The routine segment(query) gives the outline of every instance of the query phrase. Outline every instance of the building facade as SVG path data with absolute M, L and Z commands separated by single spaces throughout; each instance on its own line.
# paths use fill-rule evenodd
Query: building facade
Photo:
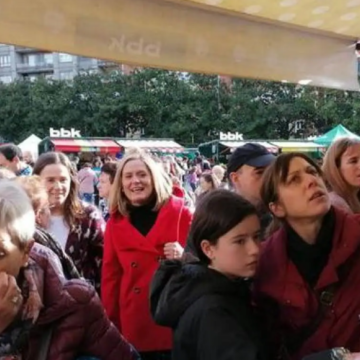
M 40 77 L 59 80 L 72 80 L 75 76 L 84 72 L 88 73 L 103 72 L 113 69 L 118 69 L 126 73 L 131 72 L 131 67 L 107 61 L 72 55 L 64 53 L 54 53 L 31 48 L 0 44 L 0 82 L 7 83 L 20 79 L 25 79 L 33 81 Z

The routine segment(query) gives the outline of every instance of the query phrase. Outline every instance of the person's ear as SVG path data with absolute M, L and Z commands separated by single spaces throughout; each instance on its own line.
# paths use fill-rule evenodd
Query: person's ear
M 283 218 L 286 216 L 286 212 L 284 207 L 281 203 L 281 202 L 276 201 L 278 202 L 273 202 L 269 204 L 269 208 L 271 212 L 275 217 L 279 218 Z
M 202 240 L 200 244 L 201 249 L 205 256 L 209 258 L 210 261 L 214 260 L 215 258 L 214 246 L 207 240 Z
M 239 176 L 237 172 L 231 172 L 229 176 L 231 183 L 234 184 L 239 182 Z
M 15 156 L 12 161 L 12 162 L 16 163 L 16 164 L 20 162 L 20 160 L 18 156 Z

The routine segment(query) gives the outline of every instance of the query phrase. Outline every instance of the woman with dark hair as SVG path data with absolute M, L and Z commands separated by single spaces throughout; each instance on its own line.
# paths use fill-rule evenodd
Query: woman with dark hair
M 150 298 L 152 315 L 159 325 L 170 327 L 174 330 L 173 360 L 248 360 L 267 359 L 267 352 L 256 314 L 251 304 L 249 281 L 255 274 L 259 257 L 259 246 L 261 233 L 260 222 L 255 207 L 238 195 L 226 190 L 216 190 L 203 199 L 194 216 L 188 239 L 199 261 L 183 264 L 179 261 L 165 261 L 156 273 L 151 287 Z
M 115 177 L 118 163 L 114 162 L 108 162 L 103 165 L 101 169 L 101 173 L 99 177 L 98 187 L 99 195 L 101 198 L 99 204 L 104 220 L 108 221 L 110 217 L 108 206 L 109 196 L 110 198 L 110 193 Z
M 218 179 L 214 174 L 210 173 L 205 173 L 200 176 L 200 193 L 198 196 L 197 202 L 198 202 L 205 196 L 210 192 L 217 189 L 220 185 L 220 181 Z
M 36 230 L 34 236 L 35 242 L 47 247 L 53 251 L 55 255 L 57 255 L 61 263 L 65 275 L 67 279 L 71 279 L 80 278 L 79 273 L 70 257 L 65 252 L 60 245 L 45 229 L 48 228 L 51 214 L 49 204 L 48 195 L 44 185 L 43 185 L 40 177 L 34 175 L 26 177 L 19 177 L 15 179 L 25 191 L 29 198 L 36 216 Z
M 100 290 L 102 258 L 103 252 L 104 222 L 99 211 L 93 205 L 82 203 L 78 197 L 78 186 L 76 174 L 69 160 L 64 154 L 55 152 L 49 152 L 41 155 L 36 162 L 33 173 L 41 178 L 48 192 L 51 212 L 50 223 L 48 230 L 55 238 L 68 255 L 71 257 L 80 275 L 93 284 L 98 291 Z
M 360 297 L 357 285 L 360 281 L 360 219 L 358 215 L 348 214 L 331 206 L 331 202 L 326 187 L 321 170 L 316 162 L 301 153 L 288 153 L 279 155 L 265 172 L 261 195 L 264 202 L 273 215 L 276 223 L 272 230 L 272 235 L 264 242 L 257 276 L 255 280 L 255 296 L 259 306 L 270 306 L 267 314 L 274 316 L 270 332 L 275 335 L 274 346 L 278 345 L 281 352 L 291 359 L 300 359 L 315 352 L 334 347 L 345 347 L 353 352 L 360 351 L 360 327 L 359 323 L 360 305 Z

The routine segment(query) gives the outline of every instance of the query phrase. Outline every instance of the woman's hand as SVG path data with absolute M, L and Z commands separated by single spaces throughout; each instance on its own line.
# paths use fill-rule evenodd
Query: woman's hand
M 177 242 L 171 242 L 173 243 L 169 243 L 165 244 L 164 249 L 164 254 L 166 258 L 166 259 L 170 260 L 181 259 L 184 251 L 183 247 Z
M 4 272 L 0 272 L 0 333 L 6 329 L 12 322 L 18 313 L 22 305 L 23 301 L 22 295 L 20 290 L 16 283 L 16 279 L 12 276 L 8 275 Z
M 344 360 L 360 360 L 360 353 L 349 353 L 351 354 L 347 354 L 346 353 L 345 358 Z

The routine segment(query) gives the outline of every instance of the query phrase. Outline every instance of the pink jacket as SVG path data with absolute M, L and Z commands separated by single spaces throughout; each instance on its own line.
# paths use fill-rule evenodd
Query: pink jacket
M 95 190 L 95 186 L 98 180 L 95 172 L 90 168 L 83 168 L 78 172 L 79 190 L 80 193 L 86 193 L 93 194 Z

